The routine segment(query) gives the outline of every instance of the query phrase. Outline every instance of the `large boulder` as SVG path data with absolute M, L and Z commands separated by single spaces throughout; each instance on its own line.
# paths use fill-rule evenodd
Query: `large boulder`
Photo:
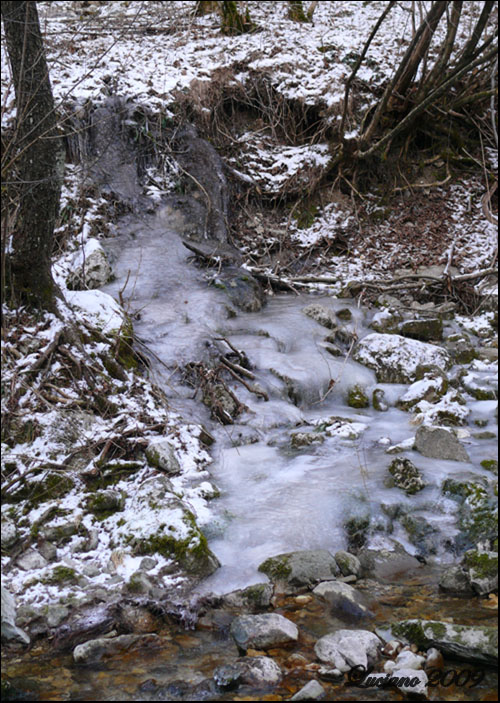
M 395 637 L 404 637 L 411 643 L 421 647 L 436 647 L 445 655 L 471 662 L 493 666 L 497 665 L 498 657 L 498 632 L 496 628 L 484 626 L 466 626 L 431 620 L 413 619 L 399 622 L 391 627 Z
M 298 629 L 295 624 L 286 618 L 278 614 L 270 613 L 271 614 L 251 615 L 245 615 L 237 617 L 232 621 L 230 629 L 231 634 L 239 649 L 246 650 L 250 648 L 259 649 L 266 649 L 298 640 Z
M 259 570 L 267 575 L 273 583 L 277 584 L 287 593 L 292 593 L 316 584 L 322 581 L 333 580 L 341 573 L 334 558 L 327 550 L 306 550 L 286 553 L 272 557 L 260 564 Z
M 369 616 L 370 612 L 364 603 L 362 597 L 353 587 L 346 583 L 335 581 L 327 581 L 320 584 L 314 588 L 313 593 L 322 600 L 326 601 L 330 607 L 334 615 L 338 615 L 339 617 L 346 616 L 354 618 L 360 618 Z
M 1 584 L 1 636 L 2 640 L 19 642 L 25 645 L 30 644 L 30 637 L 15 624 L 16 613 L 15 602 L 12 594 Z
M 444 427 L 422 425 L 416 432 L 414 448 L 426 457 L 464 462 L 469 462 L 470 459 L 465 449 L 462 445 L 453 431 Z
M 402 574 L 411 573 L 423 567 L 420 562 L 414 557 L 407 553 L 400 543 L 394 542 L 393 549 L 374 549 L 364 548 L 359 551 L 358 555 L 363 571 L 363 575 L 374 578 L 382 582 L 398 582 Z
M 366 668 L 377 660 L 382 641 L 374 633 L 364 630 L 338 630 L 319 639 L 314 648 L 316 654 L 319 659 L 342 672 L 347 672 L 353 667 L 362 665 Z
M 357 344 L 353 356 L 354 360 L 375 370 L 378 381 L 390 383 L 411 383 L 417 379 L 417 370 L 419 366 L 435 365 L 441 368 L 450 368 L 451 360 L 446 350 L 438 346 L 394 334 L 371 333 L 365 337 Z

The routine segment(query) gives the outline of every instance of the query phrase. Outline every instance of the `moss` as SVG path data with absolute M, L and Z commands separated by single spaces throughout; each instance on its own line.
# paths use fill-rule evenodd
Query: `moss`
M 498 461 L 495 459 L 486 459 L 482 461 L 481 462 L 481 467 L 492 472 L 496 474 L 498 473 Z
M 498 555 L 494 555 L 490 553 L 480 553 L 477 551 L 468 551 L 464 557 L 464 563 L 467 568 L 474 570 L 475 576 L 484 579 L 495 577 L 498 572 Z
M 25 500 L 29 501 L 29 509 L 38 507 L 40 503 L 49 500 L 60 498 L 70 492 L 74 487 L 74 481 L 68 476 L 59 472 L 50 472 L 40 481 L 34 481 L 26 482 L 16 491 L 8 496 L 8 501 L 15 503 Z M 37 474 L 31 474 L 34 476 L 47 472 L 42 467 Z
M 159 554 L 168 559 L 173 558 L 189 573 L 196 575 L 206 575 L 213 572 L 213 568 L 217 561 L 210 550 L 205 536 L 198 527 L 194 516 L 190 511 L 186 511 L 183 517 L 183 521 L 189 528 L 188 536 L 182 540 L 172 535 L 166 535 L 161 528 L 157 534 L 144 539 L 137 540 L 134 535 L 129 535 L 125 541 L 134 544 L 134 552 L 139 555 L 146 555 Z
M 59 565 L 54 568 L 49 576 L 41 580 L 42 583 L 50 585 L 54 585 L 66 583 L 76 583 L 78 576 L 74 569 L 65 566 Z
M 284 556 L 280 557 L 272 557 L 263 562 L 258 568 L 259 571 L 264 573 L 273 581 L 287 580 L 290 575 L 292 570 L 288 562 L 288 557 Z
M 299 229 L 307 229 L 312 226 L 316 217 L 318 213 L 318 205 L 307 205 L 302 208 L 295 211 L 294 216 L 295 221 L 296 225 Z
M 355 408 L 364 408 L 369 407 L 369 400 L 363 389 L 359 385 L 355 385 L 349 389 L 347 398 L 347 402 L 348 406 Z

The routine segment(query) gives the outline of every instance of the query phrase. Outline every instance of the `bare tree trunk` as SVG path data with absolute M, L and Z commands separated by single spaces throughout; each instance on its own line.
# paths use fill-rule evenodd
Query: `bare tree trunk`
M 452 4 L 451 14 L 448 20 L 448 29 L 446 38 L 441 48 L 440 53 L 433 67 L 426 78 L 421 87 L 418 94 L 417 99 L 424 97 L 442 78 L 452 52 L 457 32 L 461 14 L 463 2 L 460 0 L 455 0 Z
M 386 111 L 389 101 L 396 93 L 403 94 L 413 78 L 424 55 L 427 50 L 433 34 L 442 15 L 446 8 L 447 2 L 435 1 L 431 7 L 427 15 L 421 23 L 401 61 L 392 80 L 385 89 L 384 94 L 378 104 L 371 121 L 361 138 L 363 143 L 368 144 L 374 135 L 382 116 Z
M 302 1 L 289 0 L 288 5 L 288 18 L 293 21 L 301 22 L 305 22 L 309 21 L 304 11 Z
M 11 231 L 12 239 L 6 269 L 6 299 L 17 304 L 26 304 L 35 309 L 55 310 L 56 287 L 51 274 L 51 259 L 54 228 L 59 206 L 60 192 L 60 180 L 58 165 L 62 145 L 57 133 L 57 125 L 53 99 L 39 23 L 36 2 L 4 0 L 1 5 L 7 48 L 15 88 L 16 102 L 16 128 L 14 136 L 4 155 L 5 170 L 16 191 L 17 214 Z
M 227 35 L 240 34 L 251 31 L 254 27 L 253 23 L 251 22 L 248 10 L 244 16 L 239 13 L 236 0 L 223 0 L 220 4 L 222 19 L 222 25 L 221 29 L 222 33 Z

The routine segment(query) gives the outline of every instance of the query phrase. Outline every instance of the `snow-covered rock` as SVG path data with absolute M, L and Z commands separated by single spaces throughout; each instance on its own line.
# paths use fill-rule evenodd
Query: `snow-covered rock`
M 353 357 L 357 361 L 375 370 L 378 381 L 390 383 L 411 383 L 416 380 L 418 367 L 433 365 L 443 368 L 451 367 L 451 359 L 446 350 L 438 346 L 394 334 L 371 333 L 362 339 L 356 346 Z
M 73 262 L 73 270 L 68 278 L 67 285 L 70 290 L 83 290 L 99 288 L 103 286 L 110 280 L 112 273 L 111 268 L 106 253 L 97 239 L 90 238 L 84 245 L 81 251 L 77 253 Z

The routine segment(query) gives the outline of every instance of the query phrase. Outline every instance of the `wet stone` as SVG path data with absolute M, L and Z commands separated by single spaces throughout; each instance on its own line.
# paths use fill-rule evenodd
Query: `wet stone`
M 253 615 L 246 615 L 235 618 L 231 624 L 230 631 L 233 638 L 240 649 L 245 650 L 250 648 L 261 649 L 266 649 L 298 640 L 298 630 L 295 624 L 286 618 L 278 614 L 272 613 L 271 614 Z
M 290 700 L 298 701 L 319 700 L 325 697 L 326 693 L 323 687 L 316 680 L 311 680 L 296 693 Z
M 322 581 L 335 579 L 340 572 L 335 560 L 331 553 L 325 550 L 305 550 L 282 554 L 268 559 L 259 565 L 259 570 L 267 575 L 273 583 L 282 585 L 286 593 L 293 593 Z

